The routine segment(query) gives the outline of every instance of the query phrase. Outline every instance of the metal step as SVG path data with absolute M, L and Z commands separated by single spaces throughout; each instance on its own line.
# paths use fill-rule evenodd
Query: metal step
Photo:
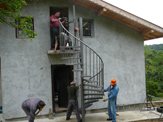
M 101 89 L 90 89 L 86 88 L 88 89 L 84 89 L 84 91 L 91 91 L 102 92 L 105 90 Z
M 82 63 L 67 63 L 64 65 L 82 65 Z
M 95 100 L 102 99 L 104 98 L 102 97 L 87 97 L 89 98 L 84 98 L 84 100 L 90 100 L 97 99 Z
M 89 75 L 83 74 L 85 75 L 80 76 L 83 77 L 92 77 Z
M 80 46 L 60 46 L 60 48 L 80 48 Z
M 89 101 L 84 102 L 84 104 L 93 103 L 94 102 L 98 102 L 100 100 L 87 100 Z
M 84 96 L 95 95 L 102 95 L 103 96 L 105 94 L 101 93 L 85 93 Z
M 75 72 L 80 72 L 84 70 L 82 69 L 76 69 L 71 71 Z
M 81 51 L 69 50 L 62 51 L 61 49 L 60 53 L 65 54 L 74 54 L 81 53 Z
M 84 104 L 85 109 L 86 109 L 91 106 L 93 105 L 89 103 L 90 104 Z
M 83 80 L 89 83 L 98 83 L 98 81 L 92 81 L 88 79 L 85 79 Z
M 84 84 L 84 86 L 86 86 L 98 88 L 103 88 L 103 86 L 94 85 L 88 84 Z
M 63 59 L 81 59 L 81 57 L 62 57 L 64 58 L 60 58 Z

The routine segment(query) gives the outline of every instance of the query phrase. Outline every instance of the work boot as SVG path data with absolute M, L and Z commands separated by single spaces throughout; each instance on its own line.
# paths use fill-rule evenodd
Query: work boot
M 108 118 L 107 121 L 112 121 L 112 119 Z
M 68 116 L 66 119 L 67 121 L 71 119 L 69 118 Z
M 82 122 L 82 118 L 81 120 L 78 122 Z

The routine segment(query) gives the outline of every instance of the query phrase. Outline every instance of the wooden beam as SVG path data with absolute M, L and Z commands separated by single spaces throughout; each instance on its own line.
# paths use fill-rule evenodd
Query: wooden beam
M 148 29 L 144 31 L 142 31 L 142 33 L 143 35 L 151 33 L 152 33 L 156 32 L 152 29 Z
M 103 13 L 107 11 L 107 9 L 105 8 L 103 8 L 99 10 L 97 14 L 97 16 L 99 16 L 103 14 Z

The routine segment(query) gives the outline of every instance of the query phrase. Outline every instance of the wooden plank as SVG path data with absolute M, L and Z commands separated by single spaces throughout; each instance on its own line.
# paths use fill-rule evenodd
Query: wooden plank
M 97 16 L 99 16 L 103 14 L 103 13 L 107 11 L 107 9 L 105 8 L 103 8 L 99 10 L 97 14 Z

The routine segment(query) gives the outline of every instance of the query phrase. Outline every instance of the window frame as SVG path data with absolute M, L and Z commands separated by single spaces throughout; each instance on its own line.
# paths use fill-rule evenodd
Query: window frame
M 83 25 L 85 20 L 86 21 L 90 22 L 91 30 L 91 35 L 90 36 L 84 35 L 84 26 L 83 29 L 83 37 L 89 37 L 93 38 L 94 36 L 94 19 L 89 19 L 83 18 Z

